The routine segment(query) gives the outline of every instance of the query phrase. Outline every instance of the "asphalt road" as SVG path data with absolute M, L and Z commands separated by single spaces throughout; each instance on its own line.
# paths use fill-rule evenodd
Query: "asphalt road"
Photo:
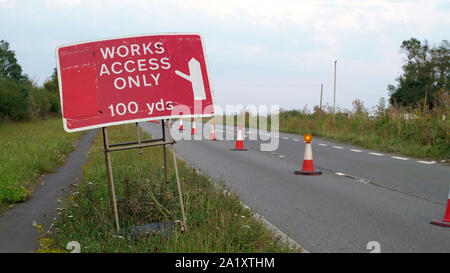
M 177 153 L 191 164 L 217 179 L 224 180 L 227 185 L 238 192 L 243 202 L 262 215 L 273 224 L 311 252 L 369 252 L 366 245 L 371 241 L 379 242 L 382 252 L 450 252 L 450 229 L 432 225 L 428 223 L 433 218 L 441 219 L 444 213 L 450 184 L 450 168 L 440 163 L 369 150 L 315 138 L 312 145 L 315 168 L 324 172 L 322 176 L 298 176 L 293 174 L 294 170 L 301 169 L 305 144 L 302 136 L 290 134 L 280 133 L 278 150 L 267 152 L 260 151 L 261 140 L 248 140 L 247 134 L 244 146 L 250 150 L 246 152 L 229 151 L 234 147 L 234 141 L 182 140 L 175 145 Z M 152 123 L 140 123 L 143 129 L 156 137 L 161 135 L 161 127 Z M 233 131 L 233 127 L 228 126 L 222 130 L 216 128 L 216 134 L 220 139 L 224 139 L 224 130 Z M 185 129 L 190 130 L 190 123 L 184 122 Z M 208 124 L 205 129 L 208 136 L 210 128 Z M 176 122 L 173 128 L 179 128 Z

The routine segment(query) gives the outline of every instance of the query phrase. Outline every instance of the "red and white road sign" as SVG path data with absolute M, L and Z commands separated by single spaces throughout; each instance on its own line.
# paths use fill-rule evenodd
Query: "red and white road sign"
M 206 59 L 202 39 L 199 34 L 153 34 L 147 35 L 101 40 L 59 46 L 56 50 L 57 66 L 62 112 L 64 127 L 67 132 L 72 132 L 113 125 L 158 119 L 171 118 L 209 117 L 214 115 L 214 101 L 208 74 Z

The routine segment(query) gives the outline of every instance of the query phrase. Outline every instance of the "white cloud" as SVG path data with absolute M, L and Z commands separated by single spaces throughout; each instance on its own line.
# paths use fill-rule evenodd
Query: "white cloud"
M 320 1 L 278 0 L 280 1 L 266 0 L 188 0 L 178 1 L 172 0 L 171 2 L 179 6 L 204 10 L 211 15 L 223 18 L 228 16 L 240 18 L 245 16 L 252 24 L 264 24 L 276 26 L 282 24 L 293 23 L 300 26 L 309 26 L 317 30 L 323 30 L 331 28 L 343 28 L 358 29 L 365 28 L 374 29 L 384 24 L 397 23 L 409 24 L 419 27 L 430 28 L 437 24 L 450 23 L 447 11 L 441 11 L 435 6 L 446 1 L 391 1 L 387 0 L 369 1 L 346 0 Z
M 0 7 L 3 8 L 14 8 L 15 4 L 15 0 L 0 0 Z
M 256 25 L 281 29 L 286 26 L 295 26 L 313 31 L 311 39 L 325 46 L 321 51 L 317 51 L 316 57 L 323 55 L 332 55 L 338 53 L 341 31 L 351 31 L 372 32 L 382 41 L 386 40 L 385 31 L 389 31 L 393 28 L 398 29 L 403 28 L 406 32 L 416 33 L 419 37 L 443 25 L 450 25 L 450 18 L 447 11 L 438 8 L 439 4 L 447 2 L 442 0 L 395 1 L 385 0 L 362 1 L 358 0 L 319 0 L 315 1 L 305 0 L 225 0 L 167 0 L 164 2 L 185 9 L 201 10 L 210 15 L 226 21 L 236 19 Z M 142 0 L 137 3 L 143 4 Z
M 237 47 L 239 49 L 245 53 L 246 54 L 251 55 L 260 54 L 267 50 L 266 49 L 265 46 L 256 44 L 238 44 Z
M 79 0 L 45 0 L 45 6 L 51 8 L 57 7 L 61 7 L 78 5 L 82 2 Z

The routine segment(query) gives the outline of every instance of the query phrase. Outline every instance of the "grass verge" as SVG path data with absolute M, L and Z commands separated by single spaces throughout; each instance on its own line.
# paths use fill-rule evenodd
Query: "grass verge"
M 281 111 L 279 115 L 267 118 L 261 117 L 261 124 L 267 124 L 267 129 L 270 129 L 271 118 L 279 118 L 279 131 L 282 132 L 302 135 L 309 133 L 316 137 L 321 137 L 325 139 L 390 153 L 395 153 L 416 158 L 439 160 L 448 164 L 450 159 L 450 140 L 449 129 L 450 123 L 448 119 L 449 112 L 443 110 L 430 113 L 424 113 L 417 111 L 410 113 L 403 109 L 394 108 L 381 112 L 377 117 L 370 117 L 367 111 L 357 108 L 347 114 L 337 113 L 335 119 L 331 110 L 326 112 L 316 108 L 314 112 L 292 110 L 288 111 Z M 215 119 L 217 124 L 236 125 L 241 124 L 247 127 L 257 128 L 259 124 L 255 116 L 245 113 L 238 116 L 220 116 Z M 203 122 L 209 122 L 206 118 Z
M 67 204 L 65 208 L 58 209 L 60 215 L 51 232 L 41 238 L 42 246 L 39 252 L 50 252 L 63 249 L 69 241 L 76 241 L 80 243 L 82 252 L 247 252 L 293 252 L 286 245 L 264 228 L 263 224 L 252 217 L 251 211 L 244 209 L 235 193 L 224 195 L 225 186 L 215 187 L 211 179 L 197 172 L 181 161 L 178 164 L 186 213 L 188 220 L 188 231 L 181 231 L 177 225 L 172 234 L 168 236 L 163 233 L 155 233 L 145 236 L 134 237 L 126 232 L 132 226 L 182 219 L 179 203 L 172 157 L 168 150 L 168 184 L 164 184 L 163 155 L 162 147 L 146 148 L 141 156 L 138 150 L 119 151 L 112 154 L 114 177 L 122 232 L 116 232 L 113 218 L 110 212 L 105 163 L 101 136 L 100 134 L 91 148 L 88 161 L 84 167 L 84 177 L 81 183 L 75 187 L 72 194 L 66 197 Z M 134 139 L 136 132 L 133 125 L 123 125 L 110 128 L 109 133 L 112 143 Z
M 60 118 L 52 118 L 45 120 L 40 120 L 28 122 L 7 122 L 0 125 L 0 214 L 7 209 L 10 204 L 26 201 L 33 191 L 33 187 L 42 175 L 51 171 L 63 162 L 67 154 L 74 150 L 77 142 L 81 136 L 81 133 L 69 134 L 63 130 Z
M 425 115 L 417 112 L 416 118 L 411 120 L 400 118 L 394 118 L 388 115 L 371 119 L 366 115 L 368 113 L 356 112 L 351 116 L 337 115 L 335 120 L 333 120 L 333 115 L 318 111 L 312 114 L 306 114 L 294 111 L 287 111 L 280 114 L 280 131 L 289 133 L 300 134 L 310 133 L 314 136 L 322 137 L 326 139 L 358 146 L 369 149 L 392 153 L 400 154 L 416 158 L 430 159 L 448 161 L 450 157 L 450 150 L 448 134 L 448 128 L 449 122 L 430 115 Z

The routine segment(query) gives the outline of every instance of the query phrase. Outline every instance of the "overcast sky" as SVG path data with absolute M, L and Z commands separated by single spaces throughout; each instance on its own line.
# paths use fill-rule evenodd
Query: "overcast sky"
M 161 0 L 157 1 L 119 0 L 98 1 L 66 0 L 27 1 L 11 0 L 0 0 L 0 38 L 10 43 L 24 72 L 41 84 L 51 73 L 56 64 L 54 52 L 57 45 L 88 40 L 138 34 L 169 32 L 199 32 L 204 37 L 212 84 L 218 104 L 277 104 L 286 109 L 309 107 L 319 104 L 320 84 L 324 83 L 324 103 L 333 104 L 333 62 L 337 59 L 337 105 L 351 110 L 351 102 L 356 98 L 363 100 L 368 107 L 376 105 L 380 97 L 387 97 L 386 85 L 394 83 L 401 72 L 402 56 L 399 51 L 402 41 L 414 37 L 435 44 L 450 37 L 450 1 L 403 1 L 399 0 L 361 1 L 339 0 L 326 1 L 206 0 Z

